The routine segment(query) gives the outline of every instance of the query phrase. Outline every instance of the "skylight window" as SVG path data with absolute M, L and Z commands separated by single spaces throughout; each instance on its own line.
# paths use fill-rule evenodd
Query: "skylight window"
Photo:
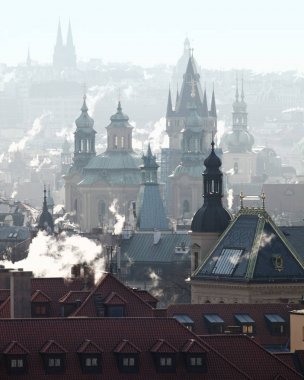
M 232 274 L 238 263 L 240 258 L 243 251 L 243 249 L 225 248 L 224 247 L 219 257 L 215 266 L 212 271 L 212 274 L 221 275 L 232 275 Z

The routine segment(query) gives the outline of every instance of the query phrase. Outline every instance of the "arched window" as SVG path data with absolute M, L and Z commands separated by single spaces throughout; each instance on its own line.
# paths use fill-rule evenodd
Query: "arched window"
M 105 216 L 106 210 L 106 205 L 104 201 L 102 200 L 101 199 L 98 203 L 98 207 L 97 209 L 98 215 L 98 219 L 99 223 L 103 223 L 102 222 Z
M 183 205 L 183 214 L 186 213 L 190 212 L 190 205 L 188 200 L 184 200 Z
M 117 149 L 118 145 L 118 139 L 117 135 L 114 135 L 114 148 Z
M 125 138 L 123 135 L 121 138 L 121 148 L 124 149 L 125 147 Z

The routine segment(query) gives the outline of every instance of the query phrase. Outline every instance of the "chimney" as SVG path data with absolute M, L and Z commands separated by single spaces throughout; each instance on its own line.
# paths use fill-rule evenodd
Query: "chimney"
M 31 318 L 31 284 L 32 272 L 28 271 L 23 271 L 21 268 L 16 271 L 10 271 L 10 312 L 11 318 Z
M 154 245 L 158 244 L 161 238 L 161 232 L 158 230 L 154 230 L 153 239 L 154 240 L 153 243 Z

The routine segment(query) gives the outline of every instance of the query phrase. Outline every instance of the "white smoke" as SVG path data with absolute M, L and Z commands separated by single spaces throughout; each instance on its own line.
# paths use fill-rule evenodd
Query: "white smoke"
M 97 103 L 102 99 L 104 98 L 107 93 L 115 91 L 115 87 L 113 86 L 105 85 L 107 86 L 93 86 L 88 89 L 86 97 L 86 101 L 89 111 L 89 115 L 94 115 Z
M 7 261 L 5 266 L 16 269 L 21 267 L 25 270 L 32 271 L 35 276 L 46 277 L 70 277 L 71 269 L 73 265 L 85 262 L 94 269 L 97 279 L 104 271 L 104 260 L 101 253 L 101 245 L 96 244 L 95 242 L 87 238 L 76 235 L 68 236 L 63 232 L 57 237 L 45 234 L 43 231 L 39 231 L 36 237 L 32 241 L 29 248 L 28 257 L 22 261 L 19 261 L 13 264 Z
M 218 146 L 219 148 L 223 136 L 225 132 L 225 121 L 221 120 L 218 120 L 217 125 L 217 129 L 216 136 L 215 141 L 216 139 L 216 146 Z
M 228 190 L 227 201 L 228 209 L 231 210 L 232 208 L 234 196 L 233 198 L 233 190 L 232 188 Z
M 119 214 L 118 209 L 118 201 L 119 200 L 115 199 L 114 200 L 110 206 L 109 208 L 110 212 L 114 215 L 116 222 L 114 226 L 114 232 L 113 230 L 114 235 L 120 235 L 122 231 L 125 221 L 125 216 Z
M 43 127 L 43 119 L 50 115 L 50 112 L 47 112 L 38 117 L 34 120 L 32 128 L 28 131 L 27 131 L 25 136 L 18 142 L 12 142 L 10 146 L 9 147 L 8 152 L 10 153 L 24 150 L 28 141 L 32 140 L 36 135 L 38 135 Z
M 271 244 L 272 240 L 275 238 L 275 234 L 269 234 L 263 233 L 260 244 L 261 247 L 264 247 Z
M 167 118 L 163 117 L 160 119 L 154 124 L 152 132 L 149 135 L 149 139 L 151 143 L 151 147 L 154 153 L 158 152 L 162 149 L 160 148 L 165 148 L 169 147 L 169 140 L 168 136 L 166 132 L 166 119 Z

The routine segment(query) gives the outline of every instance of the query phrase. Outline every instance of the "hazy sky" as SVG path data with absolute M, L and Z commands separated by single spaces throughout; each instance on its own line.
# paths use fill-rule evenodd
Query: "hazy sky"
M 100 58 L 106 62 L 131 62 L 147 66 L 158 63 L 174 64 L 182 53 L 184 38 L 188 36 L 194 48 L 194 55 L 203 67 L 212 68 L 250 68 L 258 70 L 288 70 L 298 69 L 304 71 L 304 0 L 174 0 L 111 0 L 107 1 L 101 0 L 9 0 L 1 3 L 0 44 L 0 61 L 12 64 L 25 61 L 28 45 L 33 59 L 42 62 L 51 62 L 56 35 L 58 20 L 61 19 L 63 35 L 65 39 L 69 17 L 71 20 L 74 40 L 78 59 Z

